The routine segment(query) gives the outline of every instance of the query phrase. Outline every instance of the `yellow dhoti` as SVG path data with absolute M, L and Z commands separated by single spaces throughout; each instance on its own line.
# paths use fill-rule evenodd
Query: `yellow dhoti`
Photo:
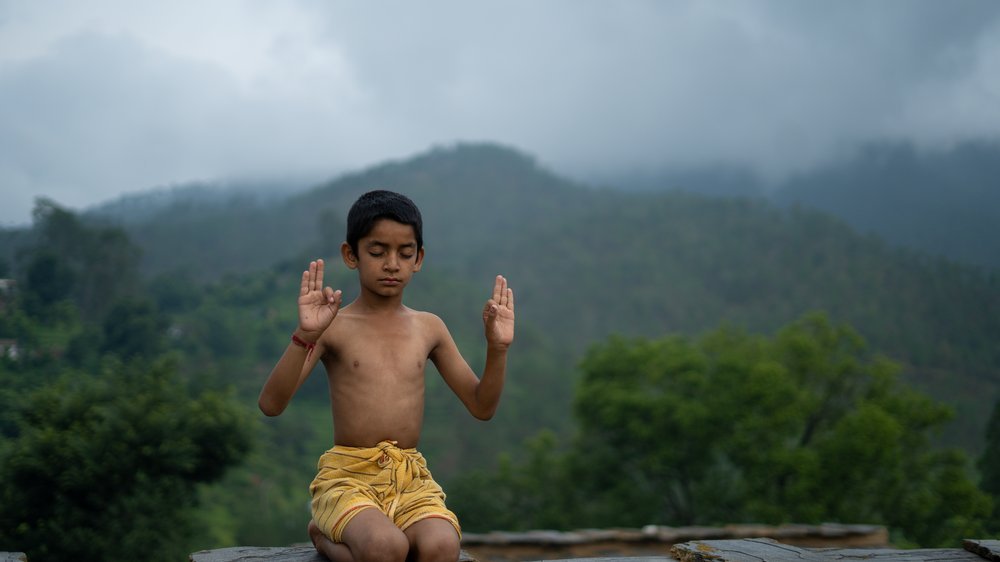
M 393 441 L 384 441 L 371 448 L 336 446 L 322 455 L 318 463 L 318 473 L 310 486 L 313 519 L 322 532 L 335 542 L 340 542 L 344 528 L 364 508 L 376 508 L 386 515 L 402 531 L 417 522 L 429 518 L 441 518 L 450 522 L 461 537 L 461 530 L 456 515 L 445 507 L 445 495 L 441 487 L 433 480 L 423 456 L 414 449 L 399 449 Z

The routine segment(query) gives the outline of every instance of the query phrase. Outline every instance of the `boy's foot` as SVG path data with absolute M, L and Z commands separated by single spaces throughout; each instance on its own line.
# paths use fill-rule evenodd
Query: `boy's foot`
M 319 540 L 327 538 L 322 534 L 322 532 L 312 519 L 309 521 L 308 528 L 308 534 L 314 546 L 317 550 L 322 552 L 320 548 Z
M 339 545 L 333 542 L 326 536 L 322 532 L 315 522 L 310 520 L 307 530 L 310 538 L 317 551 L 332 561 L 353 560 L 348 549 L 345 545 Z

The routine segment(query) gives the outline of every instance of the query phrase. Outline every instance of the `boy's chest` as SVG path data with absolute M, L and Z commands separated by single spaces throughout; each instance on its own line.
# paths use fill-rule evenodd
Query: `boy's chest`
M 365 376 L 421 374 L 434 345 L 425 330 L 420 329 L 416 322 L 390 326 L 374 326 L 361 323 L 346 323 L 333 333 L 328 349 L 330 358 L 337 366 L 339 370 Z

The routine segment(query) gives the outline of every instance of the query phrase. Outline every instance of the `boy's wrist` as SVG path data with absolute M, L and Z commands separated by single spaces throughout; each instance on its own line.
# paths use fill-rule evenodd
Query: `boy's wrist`
M 302 342 L 311 346 L 315 346 L 321 335 L 321 333 L 306 331 L 300 328 L 298 328 L 292 332 L 292 338 L 293 342 L 297 339 L 302 341 Z
M 510 344 L 503 344 L 491 343 L 487 342 L 487 351 L 493 353 L 502 353 L 506 354 L 509 349 Z
M 304 348 L 306 351 L 306 355 L 307 359 L 311 356 L 313 352 L 316 347 L 316 343 L 313 341 L 309 341 L 304 339 L 294 332 L 293 332 L 291 336 L 291 341 L 293 345 Z

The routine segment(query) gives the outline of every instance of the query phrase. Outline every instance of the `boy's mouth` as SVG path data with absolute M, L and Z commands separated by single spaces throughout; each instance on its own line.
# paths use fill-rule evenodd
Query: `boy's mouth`
M 400 280 L 396 278 L 390 277 L 386 277 L 388 278 L 382 278 L 378 281 L 381 283 L 389 285 L 396 285 L 400 283 Z

